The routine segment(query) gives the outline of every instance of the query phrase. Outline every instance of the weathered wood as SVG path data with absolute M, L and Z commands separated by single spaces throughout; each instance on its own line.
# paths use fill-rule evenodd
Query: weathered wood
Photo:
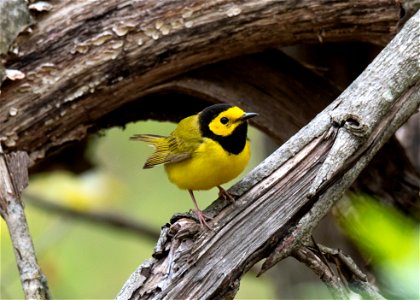
M 0 24 L 0 55 L 6 54 L 8 51 L 12 43 L 16 38 L 20 32 L 24 30 L 31 22 L 31 18 L 27 4 L 24 0 L 4 0 L 0 2 L 0 17 L 1 15 Z M 3 65 L 3 61 L 0 60 L 0 87 L 5 75 L 10 75 L 10 70 L 7 74 Z
M 340 91 L 328 81 L 317 75 L 280 51 L 276 50 L 269 50 L 260 53 L 242 56 L 214 64 L 208 65 L 186 73 L 162 84 L 157 85 L 150 89 L 137 103 L 112 113 L 101 121 L 106 123 L 117 122 L 135 121 L 139 118 L 146 117 L 152 112 L 159 112 L 163 119 L 170 119 L 178 121 L 182 118 L 195 113 L 211 103 L 228 102 L 241 107 L 248 111 L 258 111 L 260 115 L 265 117 L 253 119 L 252 124 L 277 142 L 281 144 L 287 140 L 339 95 Z
M 3 153 L 1 145 L 0 146 L 0 214 L 5 221 L 10 235 L 19 271 L 22 285 L 25 296 L 25 299 L 33 299 L 42 300 L 50 298 L 48 289 L 46 279 L 37 262 L 34 248 L 24 212 L 23 204 L 20 200 L 21 193 L 28 183 L 28 175 L 27 171 L 29 159 L 25 152 L 20 152 L 7 154 Z
M 231 190 L 240 196 L 236 206 L 228 206 L 221 210 L 223 203 L 216 203 L 213 209 L 220 212 L 212 221 L 215 230 L 194 237 L 191 233 L 191 222 L 181 219 L 162 231 L 159 249 L 166 249 L 155 254 L 155 258 L 146 261 L 129 279 L 117 299 L 151 298 L 155 299 L 216 298 L 234 294 L 238 286 L 237 281 L 253 264 L 265 257 L 277 245 L 282 246 L 276 257 L 272 257 L 271 263 L 288 255 L 300 243 L 304 241 L 333 204 L 338 200 L 376 153 L 392 135 L 420 106 L 420 74 L 418 70 L 419 51 L 417 41 L 420 37 L 420 11 L 410 19 L 402 30 L 357 79 L 330 105 L 320 114 Z
M 15 59 L 7 60 L 7 67 L 21 70 L 26 76 L 23 80 L 3 83 L 0 116 L 1 131 L 0 138 L 7 152 L 16 149 L 27 151 L 34 160 L 44 157 L 45 152 L 68 142 L 83 139 L 95 121 L 124 104 L 138 99 L 147 89 L 172 77 L 201 65 L 273 46 L 344 40 L 358 40 L 384 44 L 396 32 L 400 14 L 400 5 L 398 1 L 383 0 L 345 1 L 301 1 L 297 2 L 261 1 L 251 1 L 236 3 L 227 0 L 219 1 L 106 1 L 63 1 L 55 3 L 52 11 L 42 14 L 32 32 L 18 40 L 19 51 Z

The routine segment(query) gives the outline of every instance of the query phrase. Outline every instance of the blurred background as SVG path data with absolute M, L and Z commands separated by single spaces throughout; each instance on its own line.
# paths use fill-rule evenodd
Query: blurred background
M 30 184 L 25 193 L 26 213 L 40 264 L 48 279 L 51 292 L 55 299 L 113 299 L 129 276 L 143 261 L 151 256 L 160 227 L 170 220 L 174 213 L 189 211 L 193 205 L 187 192 L 180 190 L 167 180 L 163 167 L 143 170 L 142 165 L 152 150 L 147 144 L 128 140 L 133 134 L 140 133 L 168 134 L 177 126 L 172 123 L 150 121 L 127 125 L 126 129 L 114 128 L 90 138 L 84 158 L 96 167 L 76 174 L 58 168 L 31 176 Z M 340 220 L 340 228 L 329 214 L 315 233 L 316 239 L 334 248 L 343 248 L 366 269 L 373 273 L 384 292 L 396 299 L 418 299 L 419 287 L 419 225 L 396 211 L 384 207 L 366 196 L 349 195 L 334 208 L 333 215 Z M 260 278 L 256 278 L 257 266 L 243 278 L 237 299 L 328 299 L 332 296 L 318 278 L 307 268 L 289 257 Z M 1 299 L 22 299 L 23 295 L 7 229 L 2 219 L 1 223 L 0 274 Z M 252 159 L 243 176 L 265 158 L 276 146 L 257 130 L 251 128 L 249 133 L 252 143 Z M 200 207 L 204 210 L 217 196 L 217 189 L 196 193 Z M 141 227 L 138 231 L 125 228 L 106 225 L 111 216 L 115 223 L 126 222 Z M 51 209 L 51 205 L 69 208 L 60 212 Z M 73 211 L 86 215 L 87 221 L 73 215 Z M 101 220 L 90 217 L 91 212 Z M 224 186 L 229 187 L 240 178 Z M 87 163 L 75 161 L 74 165 Z
M 187 192 L 180 190 L 169 182 L 162 166 L 146 170 L 141 168 L 153 149 L 143 143 L 130 141 L 129 137 L 137 133 L 149 133 L 167 135 L 176 127 L 174 123 L 148 121 L 129 124 L 124 128 L 112 128 L 90 137 L 88 141 L 71 144 L 52 165 L 39 164 L 31 171 L 30 184 L 23 198 L 26 205 L 26 214 L 40 265 L 48 279 L 51 292 L 55 299 L 114 299 L 129 275 L 146 259 L 150 258 L 161 226 L 168 222 L 173 214 L 191 210 L 193 204 Z M 381 204 L 365 195 L 347 194 L 321 223 L 314 233 L 316 241 L 332 248 L 337 248 L 350 255 L 381 289 L 385 296 L 391 299 L 419 299 L 420 249 L 419 222 Z M 303 265 L 289 257 L 261 277 L 256 279 L 257 265 L 242 281 L 236 299 L 330 299 L 329 292 L 313 272 Z M 343 89 L 360 73 L 379 51 L 377 47 L 359 43 L 282 48 L 286 53 L 296 57 Z M 23 299 L 22 292 L 12 247 L 5 223 L 0 219 L 0 299 Z M 414 164 L 419 168 L 419 113 L 410 119 L 397 135 Z M 279 146 L 251 126 L 250 133 L 252 151 L 251 160 L 242 177 Z M 200 206 L 204 210 L 217 196 L 217 189 L 195 193 Z M 228 188 L 241 178 L 237 178 L 223 187 Z M 129 223 L 129 229 L 120 223 Z M 110 220 L 115 225 L 109 226 Z
M 82 221 L 69 214 L 58 213 L 45 209 L 44 201 L 49 201 L 84 213 L 95 212 L 106 215 L 110 213 L 124 219 L 144 224 L 149 231 L 159 233 L 161 226 L 168 222 L 174 213 L 187 212 L 194 206 L 188 194 L 169 182 L 162 166 L 146 170 L 142 169 L 145 159 L 152 153 L 152 149 L 145 143 L 130 141 L 129 137 L 137 133 L 169 134 L 175 127 L 175 123 L 148 121 L 128 125 L 125 129 L 115 128 L 105 131 L 89 140 L 86 155 L 86 159 L 94 164 L 95 168 L 76 174 L 59 169 L 31 176 L 25 199 L 27 219 L 33 236 L 39 262 L 48 279 L 52 294 L 55 299 L 113 299 L 117 294 L 128 277 L 145 259 L 150 258 L 157 239 L 122 228 L 113 228 L 97 222 Z M 23 298 L 14 256 L 6 226 L 2 219 L 1 223 L 1 299 L 19 299 Z M 275 298 L 273 287 L 268 277 L 256 278 L 254 274 L 242 281 L 238 297 L 244 299 Z M 252 141 L 252 157 L 247 169 L 243 172 L 242 177 L 264 158 L 263 136 L 251 127 L 249 135 Z M 196 192 L 200 208 L 204 209 L 217 197 L 218 189 Z M 239 178 L 223 186 L 227 189 Z M 43 203 L 34 202 L 34 196 Z
M 33 169 L 29 187 L 25 192 L 23 199 L 39 262 L 48 279 L 52 296 L 56 299 L 113 299 L 129 276 L 143 261 L 151 256 L 160 228 L 175 213 L 188 211 L 194 206 L 187 192 L 179 190 L 168 181 L 162 167 L 143 170 L 142 165 L 152 151 L 146 144 L 129 141 L 129 137 L 136 133 L 150 133 L 166 135 L 176 127 L 174 123 L 140 122 L 128 125 L 123 129 L 115 128 L 90 137 L 88 141 L 74 143 L 62 151 L 62 159 L 67 165 L 45 166 L 42 162 Z M 347 194 L 344 198 L 322 222 L 314 234 L 316 240 L 332 248 L 338 248 L 351 255 L 389 299 L 419 299 L 419 274 L 420 260 L 419 223 L 365 195 Z M 287 47 L 281 49 L 308 69 L 331 82 L 340 90 L 345 89 L 366 67 L 383 47 L 376 45 L 356 42 L 338 43 L 323 43 L 321 34 L 319 45 L 302 45 Z M 261 277 L 255 278 L 257 266 L 244 277 L 236 299 L 330 299 L 330 294 L 313 272 L 289 257 Z M 5 223 L 0 219 L 0 299 L 22 299 L 23 295 L 12 247 Z M 255 130 L 251 130 L 252 148 L 252 159 L 243 176 L 262 160 L 277 146 Z M 419 149 L 419 116 L 412 122 L 414 130 L 408 130 L 401 141 L 414 158 L 413 162 L 420 168 Z M 217 189 L 195 194 L 203 209 L 217 197 Z M 172 95 L 169 104 L 179 106 Z M 264 76 L 256 70 L 250 70 L 257 77 Z M 317 101 L 317 94 L 309 97 L 310 101 Z M 239 178 L 224 186 L 229 188 Z M 294 113 L 303 113 L 306 107 L 302 104 L 302 110 Z M 120 119 L 110 117 L 117 125 Z M 132 114 L 137 118 L 137 110 L 131 110 Z M 281 121 L 273 125 L 284 126 Z M 361 299 L 356 294 L 351 299 Z M 387 160 L 397 159 L 390 155 Z M 100 128 L 107 126 L 99 123 Z M 292 114 L 289 121 L 294 121 Z

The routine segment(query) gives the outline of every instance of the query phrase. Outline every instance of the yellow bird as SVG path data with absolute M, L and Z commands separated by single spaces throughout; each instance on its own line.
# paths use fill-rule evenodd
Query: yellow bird
M 247 120 L 258 114 L 251 112 L 245 112 L 238 107 L 227 104 L 215 104 L 194 115 L 181 120 L 174 131 L 168 136 L 160 136 L 148 134 L 142 134 L 134 135 L 129 139 L 142 141 L 152 144 L 155 148 L 155 152 L 148 158 L 143 168 L 150 168 L 163 163 L 169 179 L 181 189 L 188 190 L 195 207 L 195 212 L 202 227 L 210 228 L 206 221 L 205 215 L 199 208 L 193 192 L 195 190 L 207 190 L 218 186 L 221 195 L 230 200 L 234 199 L 220 186 L 236 177 L 245 169 L 250 157 L 250 145 L 247 136 Z

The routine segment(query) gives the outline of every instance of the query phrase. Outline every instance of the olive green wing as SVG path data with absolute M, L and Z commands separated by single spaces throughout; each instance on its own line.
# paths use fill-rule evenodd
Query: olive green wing
M 198 147 L 201 137 L 197 122 L 193 116 L 182 120 L 174 131 L 168 137 L 146 134 L 139 134 L 132 137 L 129 139 L 147 142 L 155 147 L 155 151 L 146 161 L 143 168 L 151 168 L 158 164 L 173 163 L 182 161 L 191 157 L 194 150 Z M 191 127 L 196 126 L 196 129 Z
M 203 141 L 199 127 L 197 114 L 181 120 L 175 130 L 170 134 L 171 142 L 171 150 L 176 153 L 187 153 L 191 156 L 196 150 Z

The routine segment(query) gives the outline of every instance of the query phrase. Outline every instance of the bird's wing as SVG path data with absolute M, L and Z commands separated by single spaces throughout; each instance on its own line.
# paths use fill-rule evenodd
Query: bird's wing
M 146 161 L 143 168 L 151 168 L 158 164 L 167 163 L 173 163 L 182 161 L 191 157 L 193 153 L 200 143 L 201 137 L 196 116 L 191 116 L 180 121 L 176 129 L 168 137 L 146 134 L 139 134 L 130 138 L 133 140 L 138 140 L 146 142 L 153 145 L 155 147 L 155 151 Z
M 198 119 L 196 115 L 181 120 L 176 128 L 169 137 L 168 142 L 169 147 L 171 154 L 171 158 L 169 163 L 179 162 L 186 159 L 191 158 L 193 154 L 198 147 L 202 141 L 201 133 L 200 132 L 198 123 Z
M 150 144 L 155 147 L 155 152 L 147 159 L 143 167 L 145 169 L 154 167 L 156 165 L 161 164 L 165 162 L 170 152 L 168 145 L 168 141 L 169 137 L 155 135 L 149 134 L 138 134 L 130 137 L 131 140 L 142 141 Z

